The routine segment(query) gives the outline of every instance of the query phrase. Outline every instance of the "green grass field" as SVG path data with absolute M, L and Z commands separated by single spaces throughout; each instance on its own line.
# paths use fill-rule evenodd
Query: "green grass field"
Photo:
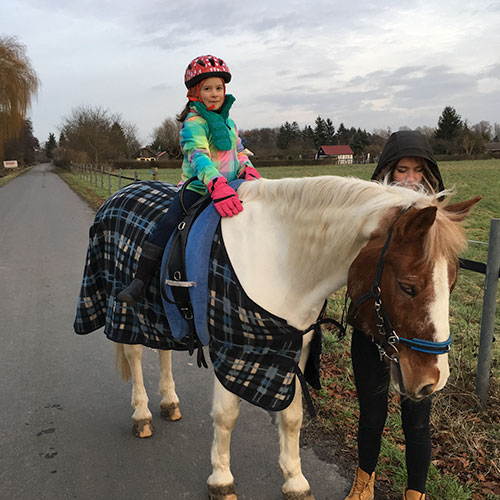
M 435 397 L 432 421 L 433 460 L 428 483 L 428 498 L 435 500 L 500 499 L 500 378 L 500 342 L 493 343 L 489 406 L 483 409 L 474 394 L 474 389 L 482 305 L 484 276 L 470 271 L 461 271 L 451 299 L 450 324 L 454 341 L 450 355 L 451 376 L 447 387 Z M 313 395 L 319 411 L 317 422 L 306 422 L 306 429 L 313 427 L 333 436 L 344 451 L 343 458 L 345 467 L 354 469 L 355 451 L 355 438 L 358 410 L 350 362 L 348 340 L 338 344 L 332 332 L 325 335 L 323 389 Z M 479 161 L 443 162 L 440 167 L 446 187 L 455 189 L 454 201 L 461 201 L 479 195 L 483 197 L 468 219 L 466 225 L 468 238 L 473 241 L 462 257 L 486 263 L 490 218 L 500 217 L 500 160 L 481 160 Z M 389 417 L 377 474 L 377 483 L 388 499 L 400 498 L 405 479 L 403 443 L 398 407 L 398 397 L 394 396 L 391 401 Z M 263 176 L 269 178 L 298 177 L 325 175 L 353 176 L 365 179 L 370 178 L 375 165 L 325 166 L 304 167 L 272 167 L 259 169 Z M 110 195 L 106 177 L 103 190 L 99 179 L 90 186 L 89 180 L 60 171 L 61 176 L 80 194 L 90 200 L 94 207 Z M 334 317 L 340 317 L 343 300 L 343 290 L 330 298 L 328 312 Z M 159 179 L 176 185 L 180 178 L 180 170 L 160 170 Z M 500 300 L 497 300 L 495 331 L 498 337 L 500 322 Z M 139 170 L 138 177 L 142 180 L 151 179 L 153 174 L 146 170 Z M 111 193 L 118 189 L 118 178 L 112 178 Z M 134 177 L 133 171 L 124 171 L 123 175 Z

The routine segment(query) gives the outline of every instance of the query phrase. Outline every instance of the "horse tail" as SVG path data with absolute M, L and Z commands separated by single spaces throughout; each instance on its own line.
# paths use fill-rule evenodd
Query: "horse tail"
M 120 343 L 115 343 L 115 364 L 116 370 L 120 373 L 122 378 L 126 381 L 130 380 L 131 375 L 131 371 L 129 363 L 125 355 L 124 348 L 124 344 Z

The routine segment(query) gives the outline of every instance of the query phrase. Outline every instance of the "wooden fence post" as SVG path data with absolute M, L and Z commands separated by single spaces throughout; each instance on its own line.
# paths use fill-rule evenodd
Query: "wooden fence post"
M 491 353 L 495 322 L 495 317 L 496 301 L 500 268 L 500 218 L 491 219 L 487 262 L 481 323 L 480 341 L 478 353 L 478 360 L 476 378 L 476 392 L 483 404 L 487 404 L 490 373 L 491 357 Z
M 120 167 L 119 172 L 119 178 L 118 189 L 121 189 L 122 177 L 122 170 Z
M 111 166 L 108 166 L 108 191 L 110 195 L 111 193 Z

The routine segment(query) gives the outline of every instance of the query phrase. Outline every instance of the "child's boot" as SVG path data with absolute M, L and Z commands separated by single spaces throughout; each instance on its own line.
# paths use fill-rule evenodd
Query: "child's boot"
M 357 467 L 356 469 L 354 482 L 351 490 L 349 494 L 345 500 L 374 500 L 374 483 L 375 471 L 370 475 L 362 470 L 361 468 Z
M 425 493 L 423 493 L 413 490 L 409 490 L 405 488 L 403 494 L 403 500 L 425 500 Z
M 134 305 L 138 302 L 143 299 L 148 285 L 151 279 L 159 265 L 163 254 L 163 248 L 146 241 L 143 246 L 142 253 L 139 259 L 137 271 L 134 278 L 128 287 L 123 290 L 117 295 L 117 299 L 130 305 Z

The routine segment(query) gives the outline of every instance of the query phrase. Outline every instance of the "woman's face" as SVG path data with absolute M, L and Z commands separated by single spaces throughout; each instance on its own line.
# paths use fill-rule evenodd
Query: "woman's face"
M 202 81 L 200 92 L 200 97 L 203 103 L 210 110 L 219 110 L 224 103 L 225 93 L 224 85 L 222 79 L 217 77 L 211 77 Z
M 409 157 L 402 157 L 393 170 L 392 177 L 393 182 L 412 188 L 423 183 L 424 173 L 424 169 L 425 169 L 423 160 L 419 158 Z

